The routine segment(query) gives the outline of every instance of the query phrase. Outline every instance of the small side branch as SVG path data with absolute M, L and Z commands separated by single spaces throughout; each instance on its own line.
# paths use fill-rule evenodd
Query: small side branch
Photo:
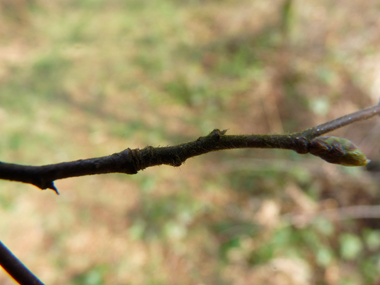
M 150 167 L 164 164 L 177 167 L 181 165 L 189 158 L 201 155 L 209 152 L 229 149 L 248 148 L 272 148 L 293 150 L 301 154 L 311 153 L 329 162 L 352 166 L 364 165 L 369 162 L 364 155 L 357 148 L 354 144 L 347 140 L 339 138 L 319 137 L 323 134 L 361 120 L 365 120 L 380 114 L 380 104 L 372 107 L 350 114 L 306 130 L 288 135 L 226 135 L 226 130 L 215 129 L 207 136 L 201 137 L 194 141 L 173 146 L 155 148 L 150 146 L 143 149 L 132 149 L 128 148 L 119 153 L 108 156 L 40 166 L 29 166 L 0 162 L 0 179 L 15 181 L 32 184 L 41 189 L 53 189 L 58 195 L 58 191 L 54 185 L 55 180 L 73 177 L 98 174 L 115 173 L 135 174 L 140 170 Z
M 380 101 L 379 104 L 350 114 L 346 115 L 325 123 L 319 125 L 301 132 L 299 133 L 309 140 L 327 133 L 350 124 L 360 121 L 369 119 L 380 114 Z

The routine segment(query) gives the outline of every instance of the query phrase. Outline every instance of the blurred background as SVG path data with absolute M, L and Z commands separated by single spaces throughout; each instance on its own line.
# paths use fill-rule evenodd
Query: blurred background
M 107 155 L 129 148 L 174 145 L 206 135 L 215 128 L 228 129 L 228 134 L 260 134 L 295 132 L 375 104 L 380 98 L 380 1 L 222 0 L 128 0 L 124 1 L 108 0 L 0 0 L 0 161 L 22 164 L 40 165 Z M 280 284 L 380 284 L 380 230 L 379 157 L 380 121 L 376 118 L 348 126 L 332 134 L 352 140 L 373 161 L 368 167 L 352 168 L 333 165 L 309 155 L 299 155 L 292 151 L 249 149 L 217 152 L 190 159 L 180 168 L 165 166 L 149 168 L 133 176 L 113 174 L 66 179 L 55 182 L 61 196 L 24 184 L 0 180 L 0 238 L 45 284 Z M 5 273 L 0 271 L 0 284 L 14 284 Z

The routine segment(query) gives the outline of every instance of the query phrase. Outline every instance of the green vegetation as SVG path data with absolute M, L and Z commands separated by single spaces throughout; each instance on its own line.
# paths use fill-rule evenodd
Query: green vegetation
M 373 104 L 378 100 L 370 95 L 376 87 L 372 82 L 378 57 L 377 26 L 379 7 L 370 2 L 270 1 L 224 0 L 192 1 L 96 0 L 74 1 L 19 0 L 0 2 L 0 161 L 38 165 L 111 154 L 127 148 L 178 144 L 207 134 L 215 128 L 227 129 L 230 134 L 258 134 L 295 132 Z M 349 206 L 377 205 L 380 197 L 378 181 L 363 168 L 350 169 L 327 163 L 310 155 L 302 156 L 290 151 L 246 149 L 213 153 L 191 159 L 179 168 L 162 166 L 148 169 L 134 176 L 108 175 L 68 179 L 56 182 L 61 195 L 57 196 L 50 191 L 41 192 L 29 185 L 0 181 L 0 238 L 45 284 L 283 284 L 281 280 L 290 280 L 291 284 L 377 284 L 380 274 L 379 215 L 369 219 L 363 209 Z M 375 161 L 379 154 L 377 129 L 378 120 L 351 125 L 333 134 L 354 141 L 367 157 Z M 9 278 L 0 273 L 0 284 Z

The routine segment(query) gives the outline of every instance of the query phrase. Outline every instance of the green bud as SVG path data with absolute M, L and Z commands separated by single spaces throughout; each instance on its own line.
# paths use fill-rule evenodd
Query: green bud
M 310 142 L 309 151 L 310 153 L 323 159 L 328 162 L 342 165 L 347 166 L 364 166 L 370 162 L 362 152 L 358 148 L 354 143 L 346 139 L 333 136 L 322 136 L 314 139 Z

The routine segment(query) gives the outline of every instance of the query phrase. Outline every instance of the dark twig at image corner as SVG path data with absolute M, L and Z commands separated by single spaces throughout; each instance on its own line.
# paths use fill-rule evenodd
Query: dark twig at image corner
M 155 148 L 150 146 L 143 149 L 132 149 L 128 148 L 120 152 L 108 156 L 40 166 L 30 166 L 0 162 L 0 179 L 8 180 L 32 184 L 41 189 L 53 189 L 58 195 L 58 191 L 54 184 L 55 180 L 73 177 L 98 174 L 115 173 L 136 174 L 139 170 L 163 164 L 178 167 L 189 158 L 214 151 L 243 148 L 272 148 L 293 150 L 300 154 L 310 153 L 332 163 L 348 166 L 365 166 L 369 161 L 361 151 L 350 141 L 343 138 L 320 136 L 334 130 L 355 122 L 368 119 L 380 114 L 380 104 L 374 106 L 355 112 L 306 130 L 290 134 L 258 135 L 226 135 L 226 130 L 215 129 L 209 135 L 201 137 L 194 141 L 173 146 Z
M 0 240 L 0 266 L 4 268 L 4 270 L 8 272 L 9 275 L 13 277 L 15 281 L 16 281 L 20 284 L 35 285 L 43 285 L 43 283 L 20 261 Z

